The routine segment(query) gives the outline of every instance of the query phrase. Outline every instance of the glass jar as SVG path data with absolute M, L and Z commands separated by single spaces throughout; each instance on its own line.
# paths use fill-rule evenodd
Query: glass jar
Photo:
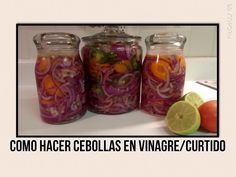
M 187 38 L 182 35 L 170 33 L 162 33 L 158 34 L 154 34 L 146 38 L 147 53 L 143 63 L 142 82 L 142 86 L 141 109 L 153 115 L 166 115 L 169 108 L 172 104 L 179 100 L 182 95 L 184 86 L 186 66 L 185 61 L 183 54 L 183 49 Z
M 55 124 L 65 123 L 79 118 L 85 114 L 86 110 L 86 98 L 84 84 L 84 71 L 83 67 L 82 62 L 79 55 L 79 45 L 80 41 L 78 37 L 72 34 L 64 33 L 45 33 L 34 36 L 33 40 L 37 48 L 38 52 L 37 60 L 35 67 L 35 72 L 38 95 L 40 108 L 41 117 L 45 122 Z
M 140 89 L 141 69 L 142 50 L 140 45 L 138 43 L 141 39 L 141 37 L 128 35 L 117 26 L 106 26 L 104 31 L 95 35 L 82 38 L 85 43 L 85 45 L 82 50 L 82 54 L 85 66 L 87 91 L 88 109 L 93 112 L 107 114 L 118 114 L 128 112 L 135 109 L 139 106 Z

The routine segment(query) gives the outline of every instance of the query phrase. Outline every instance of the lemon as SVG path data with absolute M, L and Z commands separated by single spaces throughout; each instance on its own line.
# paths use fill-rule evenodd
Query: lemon
M 200 126 L 200 116 L 199 112 L 197 108 L 191 104 L 185 101 L 179 101 L 175 103 L 169 108 L 169 109 L 167 113 L 166 118 L 167 125 L 170 131 L 176 134 L 181 135 L 187 135 L 192 134 L 198 130 Z

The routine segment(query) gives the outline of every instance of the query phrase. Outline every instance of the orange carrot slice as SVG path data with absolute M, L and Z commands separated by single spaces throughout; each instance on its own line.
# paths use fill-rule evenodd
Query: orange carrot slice
M 184 68 L 186 67 L 186 63 L 184 58 L 183 55 L 176 55 L 176 57 L 178 61 L 179 62 L 181 67 Z
M 128 60 L 122 60 L 121 63 L 127 65 L 131 62 Z
M 127 66 L 126 65 L 121 63 L 116 63 L 118 64 L 114 64 L 114 68 L 116 72 L 121 73 L 125 73 L 127 70 Z
M 48 62 L 50 62 L 48 58 L 44 57 L 39 57 L 37 61 L 39 63 L 37 69 L 39 72 L 45 72 L 48 68 L 50 63 Z
M 54 95 L 57 89 L 57 86 L 53 79 L 51 75 L 46 75 L 43 80 L 42 83 L 42 85 L 46 92 L 50 95 Z
M 61 90 L 62 89 L 57 89 L 55 93 L 55 96 L 62 97 L 65 95 Z
M 168 63 L 164 61 L 159 59 L 159 61 L 158 62 L 154 62 L 152 63 L 150 68 L 152 73 L 154 73 L 152 74 L 162 80 L 166 80 L 167 79 L 168 71 L 170 70 L 170 66 L 169 63 Z
M 100 64 L 100 67 L 103 68 L 110 67 L 110 64 Z
M 90 65 L 96 65 L 98 63 L 96 58 L 91 58 L 89 61 Z
M 41 99 L 40 102 L 42 105 L 46 105 L 49 106 L 54 104 L 54 100 L 49 99 L 51 100 L 47 100 Z

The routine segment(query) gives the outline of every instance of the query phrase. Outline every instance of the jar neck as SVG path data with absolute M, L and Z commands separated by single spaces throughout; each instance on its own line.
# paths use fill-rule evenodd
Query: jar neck
M 79 50 L 75 49 L 62 49 L 58 50 L 49 48 L 45 48 L 41 49 L 38 49 L 38 56 L 66 56 L 73 57 L 78 55 L 79 54 Z
M 147 55 L 183 55 L 183 49 L 181 49 L 177 47 L 167 47 L 169 48 L 165 47 L 153 46 L 149 46 L 147 49 Z
M 50 50 L 54 51 L 61 50 L 75 50 L 79 48 L 80 40 L 77 36 L 69 33 L 41 33 L 43 34 L 38 34 L 34 36 L 33 40 L 35 44 L 37 49 L 40 50 L 44 49 L 45 50 Z
M 185 36 L 173 33 L 157 33 L 159 34 L 155 34 L 148 36 L 145 40 L 145 41 L 147 48 L 147 53 L 155 54 L 160 53 L 169 55 L 174 54 L 183 54 L 183 52 L 184 46 L 186 42 L 186 38 Z
M 124 27 L 115 25 L 108 25 L 110 26 L 105 26 L 104 29 L 104 33 L 111 34 L 113 33 L 118 34 L 116 33 L 120 34 L 118 33 L 124 33 Z

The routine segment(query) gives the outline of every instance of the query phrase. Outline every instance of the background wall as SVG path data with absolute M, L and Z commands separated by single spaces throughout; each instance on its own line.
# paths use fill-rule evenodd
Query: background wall
M 142 44 L 144 51 L 144 55 L 146 50 L 144 40 L 148 35 L 159 32 L 165 32 L 165 31 L 181 33 L 187 37 L 187 41 L 184 52 L 187 57 L 216 57 L 216 39 L 217 41 L 216 27 L 212 26 L 125 26 L 125 31 L 129 34 L 134 35 L 138 35 L 142 37 L 141 46 Z M 34 44 L 32 40 L 33 36 L 39 33 L 48 32 L 67 32 L 75 34 L 79 36 L 80 38 L 84 36 L 91 35 L 99 32 L 103 30 L 103 27 L 78 26 L 19 26 L 19 45 L 18 43 L 19 50 L 19 59 L 35 59 L 37 51 Z M 82 47 L 83 43 L 79 46 Z

